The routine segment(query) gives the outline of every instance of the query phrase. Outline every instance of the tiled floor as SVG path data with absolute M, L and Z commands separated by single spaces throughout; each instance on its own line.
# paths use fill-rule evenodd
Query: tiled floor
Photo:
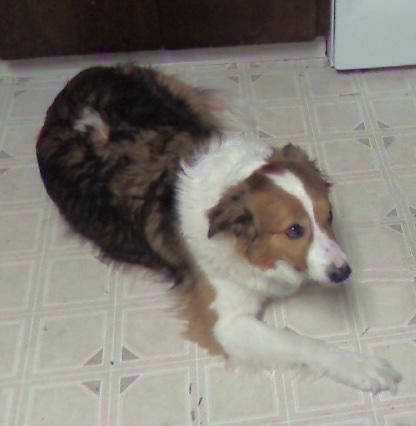
M 161 67 L 191 82 L 224 88 L 252 104 L 263 118 L 258 129 L 248 126 L 244 133 L 262 143 L 281 144 L 291 141 L 306 148 L 336 184 L 333 194 L 339 236 L 350 258 L 355 274 L 343 291 L 316 289 L 276 306 L 267 313 L 267 322 L 288 327 L 346 348 L 366 353 L 376 352 L 391 360 L 404 376 L 398 396 L 384 394 L 374 397 L 322 379 L 312 382 L 289 373 L 264 374 L 234 374 L 223 367 L 220 360 L 211 357 L 180 337 L 181 323 L 173 315 L 168 283 L 137 268 L 126 269 L 101 263 L 95 249 L 69 232 L 46 195 L 37 172 L 34 141 L 48 105 L 69 77 L 92 62 L 112 62 L 112 57 L 69 61 L 64 65 L 38 68 L 35 61 L 9 67 L 0 85 L 0 424 L 20 426 L 113 426 L 260 425 L 415 426 L 416 418 L 416 69 L 408 69 L 337 74 L 324 59 L 274 61 L 271 53 L 259 59 L 237 53 L 227 59 L 186 62 Z

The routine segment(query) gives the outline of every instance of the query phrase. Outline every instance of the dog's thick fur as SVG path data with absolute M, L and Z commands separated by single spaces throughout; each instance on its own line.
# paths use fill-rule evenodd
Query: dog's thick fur
M 46 190 L 74 229 L 97 244 L 105 255 L 124 262 L 137 263 L 156 269 L 167 269 L 173 273 L 178 283 L 187 272 L 186 254 L 181 250 L 182 242 L 178 236 L 174 200 L 174 186 L 180 161 L 192 158 L 196 148 L 218 132 L 219 125 L 208 107 L 209 95 L 182 83 L 174 77 L 167 77 L 151 69 L 128 66 L 115 68 L 95 67 L 81 72 L 60 92 L 49 109 L 37 143 L 37 154 L 40 171 Z
M 345 280 L 351 271 L 332 231 L 332 212 L 328 197 L 329 187 L 317 168 L 300 149 L 291 145 L 278 149 L 223 134 L 222 125 L 213 111 L 211 92 L 192 87 L 152 69 L 129 66 L 125 67 L 96 67 L 80 72 L 59 94 L 49 109 L 37 143 L 37 154 L 41 175 L 48 193 L 73 228 L 96 243 L 105 255 L 115 259 L 171 272 L 177 284 L 181 284 L 183 311 L 189 323 L 188 337 L 210 350 L 244 363 L 272 369 L 282 362 L 306 367 L 316 374 L 327 375 L 338 381 L 359 389 L 375 392 L 388 389 L 395 393 L 400 376 L 386 361 L 343 351 L 287 330 L 271 329 L 261 322 L 260 316 L 268 300 L 292 295 L 310 278 L 331 286 Z

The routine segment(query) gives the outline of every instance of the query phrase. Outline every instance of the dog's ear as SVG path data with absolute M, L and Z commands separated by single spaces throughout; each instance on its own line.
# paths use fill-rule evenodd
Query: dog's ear
M 208 238 L 211 238 L 220 232 L 228 232 L 240 237 L 244 237 L 253 240 L 256 234 L 256 229 L 253 216 L 246 203 L 245 190 L 237 190 L 227 194 L 221 198 L 218 204 L 209 210 L 207 215 L 209 224 Z
M 311 162 L 307 154 L 304 150 L 297 146 L 292 144 L 293 143 L 289 143 L 280 149 L 274 149 L 269 159 L 269 163 L 275 166 L 282 162 L 307 163 L 311 163 Z
M 318 172 L 324 182 L 325 186 L 329 189 L 333 188 L 333 183 L 329 182 L 327 176 L 321 171 L 316 162 L 317 161 L 310 160 L 306 152 L 300 148 L 290 143 L 289 143 L 283 147 L 282 151 L 284 158 L 290 161 L 303 162 L 309 165 L 314 171 Z
M 288 160 L 293 161 L 310 161 L 308 156 L 305 151 L 304 151 L 300 148 L 290 143 L 289 143 L 282 148 L 283 157 Z

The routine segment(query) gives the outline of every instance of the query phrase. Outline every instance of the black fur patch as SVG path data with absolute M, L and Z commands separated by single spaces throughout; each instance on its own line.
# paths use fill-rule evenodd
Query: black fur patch
M 180 281 L 186 266 L 186 255 L 176 229 L 176 218 L 174 202 L 174 186 L 180 159 L 190 159 L 196 147 L 220 130 L 202 94 L 173 78 L 165 76 L 150 68 L 126 67 L 94 67 L 83 71 L 73 78 L 58 95 L 48 110 L 45 121 L 37 142 L 37 155 L 40 171 L 46 190 L 63 215 L 76 231 L 95 242 L 102 250 L 104 254 L 118 260 L 145 265 L 154 268 L 170 269 Z M 96 143 L 89 133 L 74 129 L 74 124 L 80 117 L 85 106 L 95 110 L 110 130 L 108 143 Z

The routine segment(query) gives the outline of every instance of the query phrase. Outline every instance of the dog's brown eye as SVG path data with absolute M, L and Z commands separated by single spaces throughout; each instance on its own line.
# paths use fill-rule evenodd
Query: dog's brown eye
M 304 227 L 299 224 L 293 224 L 286 230 L 286 234 L 288 238 L 293 239 L 298 239 L 304 236 L 305 231 Z

